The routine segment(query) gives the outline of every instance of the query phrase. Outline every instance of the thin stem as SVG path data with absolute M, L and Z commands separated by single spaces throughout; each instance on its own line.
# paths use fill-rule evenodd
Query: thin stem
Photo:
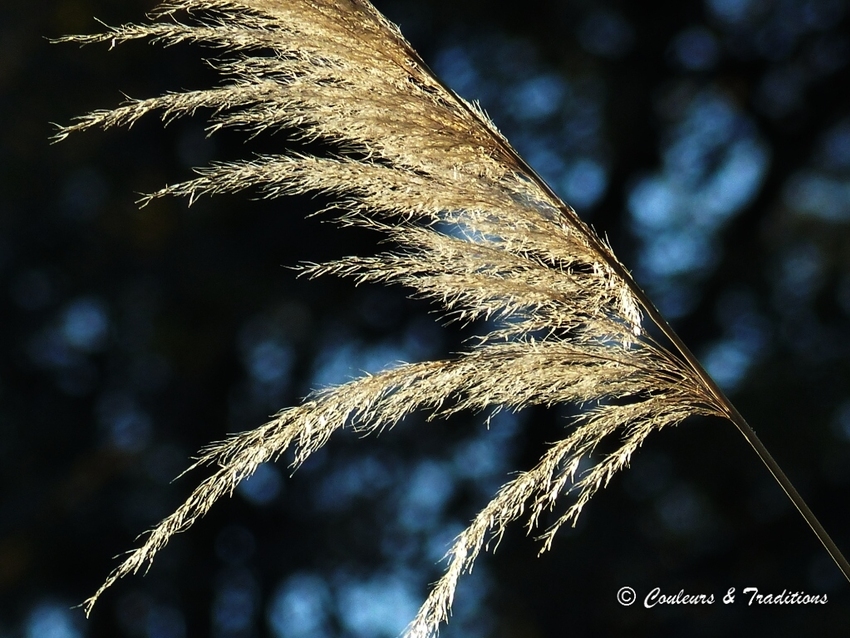
M 596 234 L 581 222 L 579 228 L 614 272 L 622 278 L 651 319 L 673 345 L 721 406 L 729 419 L 744 437 L 802 516 L 847 580 L 850 582 L 850 564 L 778 464 L 757 436 L 755 432 L 664 317 L 622 264 L 613 257 Z M 518 155 L 517 158 L 528 171 L 534 181 L 557 201 L 557 196 L 548 186 Z M 576 216 L 564 203 L 561 210 L 570 217 Z
M 670 325 L 647 295 L 637 284 L 626 269 L 615 259 L 609 258 L 609 254 L 597 236 L 584 227 L 585 235 L 592 241 L 608 264 L 626 283 L 638 301 L 665 336 L 675 347 L 724 410 L 729 420 L 733 423 L 748 442 L 807 523 L 846 579 L 850 582 L 850 564 L 802 497 L 751 427 L 695 356 Z
M 737 428 L 754 450 L 820 541 L 846 579 L 850 582 L 850 564 L 778 464 L 758 437 L 755 432 L 694 355 L 631 276 L 619 262 L 607 259 L 607 251 L 600 251 L 617 274 L 621 276 L 651 319 L 675 347 L 724 410 L 728 418 Z M 592 233 L 588 236 L 598 244 L 600 240 Z
M 633 288 L 629 277 L 628 282 L 652 320 L 670 340 L 725 410 L 729 419 L 737 428 L 754 450 L 820 541 L 847 580 L 850 581 L 850 564 L 789 479 L 750 426 L 689 349 L 640 288 L 635 283 Z
M 757 436 L 754 431 L 735 408 L 730 404 L 733 414 L 730 418 L 758 455 L 821 542 L 846 579 L 850 582 L 850 564 L 798 492 Z
M 612 270 L 621 277 L 650 318 L 674 346 L 723 409 L 727 417 L 737 428 L 751 446 L 823 545 L 846 579 L 850 582 L 850 564 L 772 456 L 743 417 L 666 320 L 627 270 L 613 255 L 601 240 L 551 188 L 519 155 L 511 146 L 494 134 L 493 138 L 497 145 L 514 161 L 520 172 L 526 175 L 554 201 L 558 203 L 561 212 L 576 222 L 576 226 Z M 471 113 L 469 107 L 456 93 L 434 74 L 417 53 L 406 46 L 407 51 L 432 77 L 440 86 L 455 97 L 462 108 Z
M 671 342 L 721 406 L 729 419 L 744 437 L 767 468 L 822 544 L 845 578 L 850 582 L 850 564 L 802 497 L 751 427 L 695 356 L 670 325 L 646 294 L 637 284 L 623 265 L 611 257 L 598 237 L 582 224 L 580 228 L 613 270 L 623 279 L 645 311 L 666 337 Z M 554 195 L 545 183 L 532 171 L 533 176 L 537 179 L 542 187 Z

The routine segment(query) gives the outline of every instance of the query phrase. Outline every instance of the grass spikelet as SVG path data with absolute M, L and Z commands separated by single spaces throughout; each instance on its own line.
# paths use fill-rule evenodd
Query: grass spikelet
M 500 538 L 509 524 L 524 517 L 529 530 L 565 495 L 571 499 L 565 513 L 541 535 L 545 551 L 562 525 L 574 523 L 589 500 L 625 466 L 650 433 L 677 424 L 692 415 L 715 416 L 735 423 L 850 579 L 850 567 L 748 425 L 661 316 L 610 249 L 520 157 L 480 108 L 450 91 L 430 70 L 393 25 L 365 0 L 183 0 L 161 4 L 148 23 L 110 28 L 99 34 L 61 38 L 65 42 L 118 44 L 141 38 L 167 45 L 192 41 L 230 55 L 212 64 L 224 81 L 216 88 L 167 94 L 89 113 L 57 131 L 57 141 L 81 129 L 127 126 L 154 112 L 166 122 L 210 108 L 209 130 L 235 128 L 254 134 L 285 129 L 305 140 L 322 140 L 337 151 L 329 156 L 281 154 L 207 166 L 192 180 L 165 187 L 142 200 L 168 196 L 196 197 L 253 189 L 267 197 L 320 192 L 342 199 L 339 223 L 366 226 L 384 234 L 396 248 L 374 257 L 350 257 L 329 263 L 302 265 L 305 275 L 335 274 L 363 281 L 398 283 L 431 300 L 463 322 L 488 317 L 496 326 L 454 359 L 407 364 L 310 394 L 301 405 L 282 410 L 268 423 L 205 448 L 193 467 L 208 465 L 216 468 L 175 512 L 159 523 L 84 604 L 87 614 L 104 591 L 121 577 L 147 567 L 174 534 L 183 532 L 260 465 L 293 449 L 296 467 L 344 427 L 367 433 L 393 426 L 415 409 L 438 419 L 462 410 L 491 411 L 568 403 L 586 406 L 562 440 L 554 442 L 536 465 L 507 482 L 458 537 L 448 554 L 448 566 L 406 632 L 411 638 L 433 636 L 447 619 L 458 580 L 488 543 Z M 618 447 L 580 472 L 579 467 L 603 441 L 617 438 Z M 665 346 L 649 335 L 650 323 L 664 336 Z

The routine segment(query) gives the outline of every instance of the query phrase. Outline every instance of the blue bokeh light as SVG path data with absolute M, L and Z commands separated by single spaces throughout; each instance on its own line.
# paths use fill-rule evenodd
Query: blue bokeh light
M 291 348 L 274 340 L 264 340 L 251 346 L 245 356 L 246 366 L 252 378 L 261 383 L 268 384 L 284 385 L 288 381 L 294 358 Z
M 610 9 L 602 9 L 590 13 L 581 23 L 577 33 L 580 44 L 589 52 L 603 57 L 616 58 L 623 56 L 630 51 L 636 39 L 634 30 L 630 23 L 619 13 Z
M 491 417 L 485 427 L 481 427 L 474 435 L 456 447 L 452 460 L 454 473 L 458 478 L 471 481 L 481 491 L 481 495 L 489 499 L 505 478 L 511 463 L 511 452 L 514 448 L 512 444 L 515 438 L 519 433 L 526 417 L 525 413 L 519 412 L 501 411 Z
M 704 26 L 695 26 L 680 32 L 673 40 L 671 44 L 671 50 L 677 63 L 687 70 L 700 71 L 708 70 L 715 66 L 721 56 L 720 46 L 714 34 Z
M 600 163 L 590 158 L 579 158 L 567 168 L 559 183 L 564 197 L 570 204 L 579 209 L 590 208 L 599 201 L 607 190 L 608 180 L 606 171 Z
M 751 364 L 752 358 L 748 352 L 733 340 L 723 340 L 710 347 L 701 357 L 704 366 L 715 381 L 726 391 L 732 391 L 738 386 L 745 376 Z
M 707 0 L 706 4 L 710 12 L 720 19 L 730 23 L 740 23 L 748 19 L 751 15 L 754 9 L 755 0 Z
M 36 334 L 29 343 L 27 349 L 30 360 L 38 367 L 49 369 L 60 369 L 80 365 L 84 360 L 83 356 L 69 347 L 68 343 L 59 330 L 49 328 Z
M 336 338 L 331 337 L 315 359 L 315 367 L 310 381 L 311 389 L 320 388 L 344 383 L 365 373 L 373 374 L 394 366 L 401 362 L 412 360 L 412 353 L 408 348 L 407 339 L 398 344 L 394 341 L 386 341 L 373 344 L 365 344 L 356 339 Z
M 240 495 L 252 504 L 258 506 L 268 505 L 280 495 L 283 489 L 283 480 L 279 470 L 273 463 L 260 463 L 252 475 L 239 483 L 237 490 Z
M 747 289 L 726 291 L 717 302 L 717 319 L 723 330 L 723 336 L 707 346 L 701 354 L 701 359 L 710 374 L 726 392 L 735 392 L 745 379 L 747 374 L 765 355 L 770 344 L 771 336 L 770 324 L 758 309 L 754 294 Z
M 71 347 L 84 351 L 91 352 L 99 350 L 104 346 L 109 329 L 109 320 L 105 304 L 100 299 L 86 297 L 76 299 L 68 305 L 63 314 L 61 321 L 61 332 L 66 341 Z
M 484 83 L 469 53 L 462 45 L 451 45 L 440 50 L 435 57 L 434 67 L 439 70 L 439 76 L 457 92 L 468 99 L 482 99 L 481 92 L 484 87 Z
M 236 570 L 232 572 L 225 572 L 220 579 L 212 609 L 212 617 L 215 636 L 239 636 L 250 635 L 249 630 L 258 611 L 259 601 L 259 586 L 251 574 L 244 570 Z
M 82 638 L 84 634 L 79 627 L 69 606 L 51 602 L 42 602 L 35 606 L 30 612 L 24 627 L 24 635 L 28 638 Z
M 388 464 L 374 456 L 364 456 L 337 461 L 329 471 L 317 477 L 313 502 L 318 509 L 326 511 L 341 511 L 353 505 L 356 499 L 378 493 L 392 483 L 394 474 Z
M 565 80 L 561 76 L 553 74 L 541 74 L 519 83 L 515 89 L 510 95 L 510 111 L 520 120 L 538 120 L 550 117 L 555 114 L 561 109 L 562 103 L 569 90 Z
M 818 293 L 822 286 L 825 272 L 824 256 L 821 250 L 814 242 L 802 241 L 787 249 L 782 255 L 777 269 L 776 286 L 777 303 L 787 306 L 797 306 L 802 310 L 801 304 L 788 304 L 787 300 L 791 299 L 798 302 L 811 299 Z
M 148 414 L 139 408 L 136 402 L 131 396 L 124 393 L 110 393 L 101 398 L 97 406 L 97 412 L 99 423 L 106 431 L 108 440 L 111 446 L 118 450 L 130 453 L 139 452 L 145 448 L 150 441 L 152 430 L 152 421 Z
M 845 223 L 850 221 L 850 180 L 846 180 L 829 177 L 822 173 L 809 170 L 805 170 L 797 173 L 790 178 L 783 189 L 783 200 L 787 206 L 803 216 L 816 218 L 825 222 L 838 223 Z
M 822 160 L 827 170 L 846 171 L 850 170 L 850 120 L 844 120 L 827 132 L 821 144 L 821 150 Z
M 148 613 L 145 624 L 145 630 L 146 638 L 185 638 L 187 634 L 185 619 L 182 612 L 175 608 L 167 606 L 154 606 Z
M 267 615 L 269 625 L 276 638 L 330 638 L 332 635 L 328 625 L 330 608 L 332 603 L 331 591 L 326 581 L 318 575 L 310 573 L 299 573 L 289 577 L 283 584 L 281 584 L 272 596 Z
M 417 531 L 422 530 L 427 531 L 439 526 L 442 522 L 442 512 L 455 491 L 455 481 L 449 464 L 428 460 L 420 463 L 411 470 L 406 481 L 398 487 L 401 492 L 399 522 L 408 530 Z
M 837 436 L 844 441 L 850 443 L 850 398 L 839 405 L 833 419 L 833 429 Z
M 639 178 L 627 194 L 633 230 L 640 240 L 637 274 L 656 299 L 663 312 L 673 319 L 687 312 L 697 296 L 684 290 L 704 278 L 719 260 L 719 235 L 730 220 L 754 199 L 768 170 L 769 152 L 755 133 L 754 125 L 725 94 L 709 90 L 694 94 L 681 108 L 674 119 L 662 151 L 663 164 L 661 172 Z
M 338 602 L 341 621 L 352 637 L 359 638 L 393 638 L 400 634 L 417 612 L 420 601 L 411 584 L 398 574 L 391 573 L 376 576 L 368 580 L 352 580 L 345 582 L 339 587 Z

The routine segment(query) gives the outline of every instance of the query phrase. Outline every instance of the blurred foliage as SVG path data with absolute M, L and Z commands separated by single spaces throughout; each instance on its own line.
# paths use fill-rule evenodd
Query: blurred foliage
M 0 420 L 0 636 L 180 638 L 184 636 L 395 636 L 416 611 L 448 542 L 512 471 L 529 467 L 546 443 L 560 436 L 571 408 L 503 416 L 485 430 L 480 414 L 431 424 L 417 417 L 374 440 L 342 435 L 291 478 L 284 462 L 266 467 L 159 557 L 147 577 L 126 580 L 107 595 L 87 622 L 73 606 L 91 594 L 136 535 L 174 509 L 193 484 L 193 477 L 170 483 L 202 444 L 257 424 L 319 385 L 337 382 L 396 361 L 445 356 L 459 349 L 470 330 L 442 323 L 427 304 L 406 298 L 405 292 L 329 280 L 303 281 L 283 266 L 375 250 L 375 237 L 303 218 L 323 203 L 309 198 L 257 202 L 238 195 L 197 202 L 158 201 L 138 211 L 133 196 L 187 177 L 192 166 L 284 147 L 284 135 L 245 142 L 233 131 L 206 138 L 201 121 L 145 122 L 128 132 L 88 133 L 50 147 L 51 126 L 91 109 L 170 90 L 208 86 L 212 77 L 197 48 L 126 45 L 117 50 L 52 46 L 43 38 L 97 29 L 93 15 L 111 24 L 140 19 L 152 2 L 6 1 L 0 9 Z M 609 240 L 756 428 L 844 552 L 850 551 L 850 7 L 843 0 L 771 0 L 450 2 L 387 0 L 379 3 L 442 77 L 467 98 L 478 99 L 529 162 Z M 536 559 L 537 545 L 517 529 L 464 580 L 446 636 L 551 637 L 564 635 L 701 636 L 731 635 L 844 636 L 850 605 L 847 583 L 731 424 L 700 420 L 653 438 L 627 471 L 590 505 L 577 529 L 563 533 L 552 552 Z M 743 602 L 709 606 L 621 607 L 614 596 L 626 584 L 637 590 L 724 594 L 730 587 L 829 594 L 826 606 L 749 607 Z

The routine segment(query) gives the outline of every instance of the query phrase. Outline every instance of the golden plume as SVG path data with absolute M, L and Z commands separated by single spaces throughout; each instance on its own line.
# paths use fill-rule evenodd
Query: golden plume
M 118 43 L 143 38 L 169 45 L 186 41 L 213 47 L 233 55 L 212 65 L 226 82 L 217 88 L 168 94 L 90 113 L 59 131 L 57 139 L 90 127 L 129 126 L 148 113 L 159 112 L 164 121 L 211 108 L 210 131 L 233 127 L 253 133 L 282 129 L 332 145 L 335 155 L 281 154 L 203 167 L 196 179 L 164 188 L 145 199 L 170 195 L 197 196 L 255 188 L 269 197 L 318 191 L 341 197 L 341 223 L 368 227 L 385 234 L 397 248 L 371 258 L 351 257 L 302 269 L 311 276 L 330 272 L 363 281 L 397 282 L 433 299 L 464 321 L 489 317 L 497 326 L 467 351 L 450 360 L 406 364 L 311 394 L 300 406 L 284 409 L 266 424 L 205 448 L 195 464 L 217 467 L 176 511 L 157 525 L 84 605 L 88 613 L 100 595 L 119 578 L 145 567 L 174 534 L 183 531 L 265 462 L 293 448 L 296 466 L 325 444 L 334 431 L 347 427 L 366 433 L 393 426 L 415 409 L 439 418 L 464 409 L 494 411 L 568 402 L 586 406 L 565 438 L 553 444 L 535 466 L 508 481 L 454 542 L 447 568 L 407 630 L 407 636 L 432 636 L 447 619 L 459 576 L 470 569 L 479 551 L 515 520 L 525 516 L 530 530 L 565 492 L 574 498 L 562 516 L 542 534 L 546 549 L 560 525 L 575 522 L 586 502 L 622 468 L 650 433 L 697 415 L 725 417 L 738 427 L 803 514 L 849 580 L 850 566 L 735 408 L 654 307 L 610 249 L 526 164 L 480 108 L 460 98 L 436 77 L 400 33 L 367 0 L 182 0 L 158 6 L 150 24 L 120 26 L 95 35 L 64 37 L 62 41 Z M 580 462 L 608 437 L 619 437 L 619 447 L 580 471 Z M 646 329 L 644 315 L 657 326 L 669 344 L 659 344 Z

